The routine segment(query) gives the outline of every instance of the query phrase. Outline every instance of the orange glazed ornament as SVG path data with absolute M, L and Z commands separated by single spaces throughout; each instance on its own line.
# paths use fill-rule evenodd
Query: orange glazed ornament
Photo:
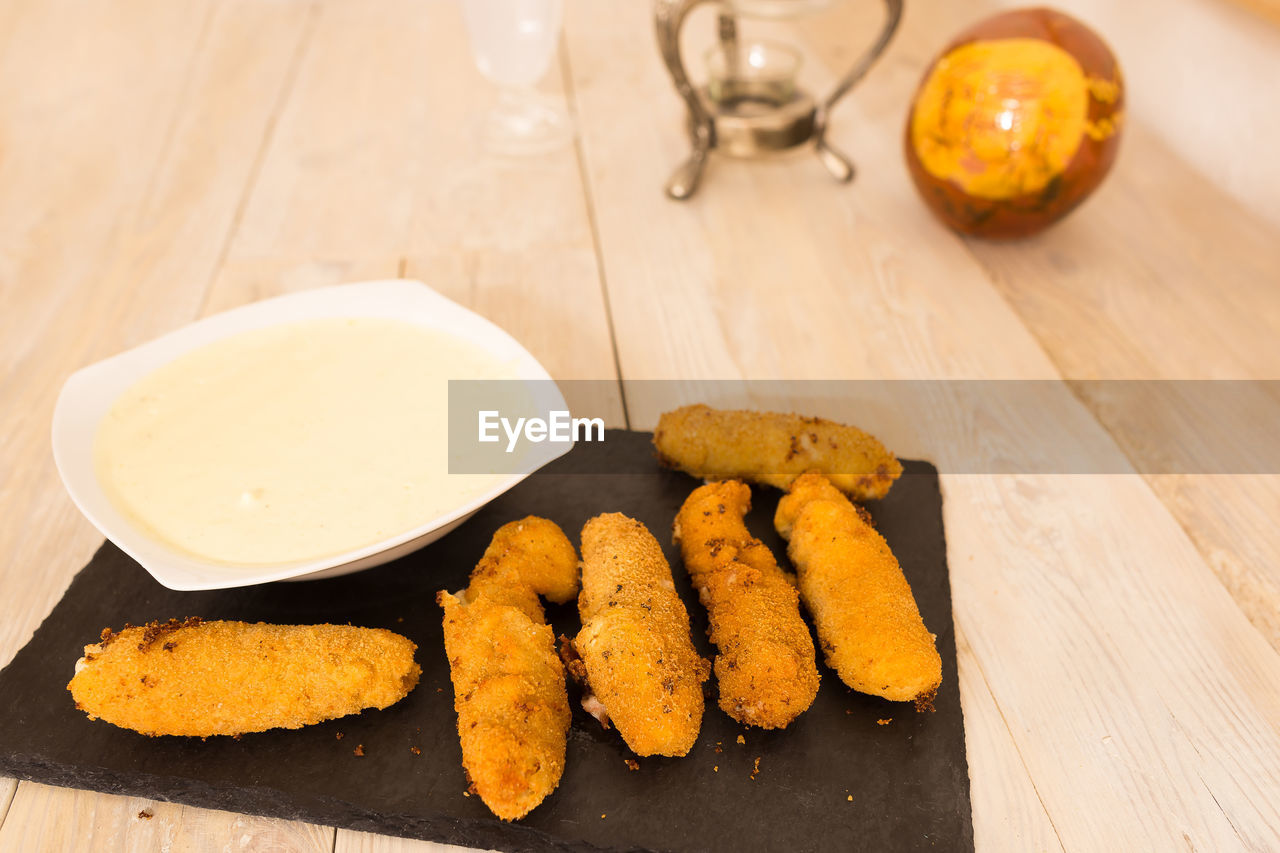
M 1011 11 L 988 18 L 962 33 L 931 65 L 917 91 L 909 113 L 905 142 L 908 170 L 927 204 L 948 226 L 961 233 L 990 238 L 1015 238 L 1030 235 L 1056 222 L 1082 202 L 1106 176 L 1116 156 L 1123 117 L 1124 91 L 1120 70 L 1109 48 L 1091 29 L 1065 14 L 1044 7 Z

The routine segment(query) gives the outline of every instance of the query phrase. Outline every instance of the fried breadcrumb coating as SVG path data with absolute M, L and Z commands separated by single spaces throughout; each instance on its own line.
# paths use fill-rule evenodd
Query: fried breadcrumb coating
M 740 723 L 768 728 L 784 728 L 811 705 L 820 687 L 813 641 L 799 610 L 798 593 L 766 545 L 749 534 L 743 520 L 751 505 L 750 487 L 738 480 L 707 484 L 695 490 L 683 504 L 674 523 L 674 538 L 681 546 L 685 565 L 709 614 L 712 641 L 719 649 L 713 666 L 720 690 L 719 707 Z
M 827 662 L 851 689 L 897 701 L 916 701 L 919 708 L 928 707 L 941 681 L 941 661 L 933 636 L 924 625 L 910 587 L 887 543 L 853 504 L 820 473 L 808 473 L 796 479 L 778 505 L 774 523 L 779 533 L 789 540 L 788 553 L 797 570 L 801 597 L 814 619 Z
M 237 735 L 279 728 L 293 729 L 373 708 L 384 708 L 404 698 L 417 683 L 421 670 L 412 657 L 417 646 L 404 637 L 387 630 L 334 625 L 275 625 L 191 619 L 104 632 L 100 643 L 88 646 L 68 687 L 78 707 L 91 717 L 148 735 L 181 735 L 188 736 Z
M 467 595 L 472 602 L 482 595 L 494 603 L 515 606 L 539 624 L 545 621 L 543 609 L 538 600 L 539 595 L 554 603 L 562 604 L 574 598 L 579 588 L 578 558 L 572 544 L 557 524 L 547 519 L 533 516 L 503 525 L 496 531 L 481 560 L 471 574 Z
M 500 527 L 473 573 L 467 590 L 454 595 L 441 590 L 436 599 L 444 611 L 443 631 L 453 685 L 464 768 L 476 792 L 493 813 L 504 820 L 516 820 L 528 814 L 557 787 L 564 769 L 568 727 L 571 719 L 563 669 L 555 650 L 555 636 L 545 620 L 538 593 L 559 604 L 572 598 L 578 587 L 578 558 L 570 542 L 558 526 L 548 520 L 532 516 Z
M 823 419 L 790 414 L 712 409 L 704 405 L 691 405 L 661 415 L 652 440 L 662 463 L 707 481 L 739 479 L 785 489 L 799 474 L 812 469 L 823 472 L 838 488 L 859 500 L 883 498 L 902 471 L 900 462 L 879 440 L 862 430 Z
M 684 756 L 693 746 L 700 730 L 704 704 L 701 684 L 710 676 L 710 665 L 692 647 L 688 614 L 675 589 L 671 570 L 657 541 L 642 523 L 618 513 L 600 515 L 587 522 L 582 531 L 583 589 L 578 601 L 583 626 L 573 643 L 583 666 L 590 692 L 583 707 L 603 709 L 636 755 Z

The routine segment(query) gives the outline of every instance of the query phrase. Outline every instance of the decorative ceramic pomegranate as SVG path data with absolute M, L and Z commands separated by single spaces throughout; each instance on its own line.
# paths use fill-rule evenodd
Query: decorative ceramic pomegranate
M 990 238 L 1015 238 L 1033 234 L 1058 221 L 1087 198 L 1107 174 L 1115 158 L 1123 124 L 1124 88 L 1118 64 L 1106 44 L 1084 24 L 1050 8 L 1012 10 L 986 19 L 960 34 L 931 64 L 913 99 L 906 128 L 906 159 L 913 180 L 929 207 L 950 227 L 961 233 Z

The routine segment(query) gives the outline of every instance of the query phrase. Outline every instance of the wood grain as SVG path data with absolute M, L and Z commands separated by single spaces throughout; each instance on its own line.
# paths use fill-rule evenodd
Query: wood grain
M 21 809 L 22 819 L 8 819 L 0 827 L 0 850 L 48 850 L 102 853 L 137 850 L 248 850 L 330 851 L 333 830 L 301 823 L 193 808 L 141 798 L 114 796 L 23 782 L 13 805 Z
M 0 520 L 0 548 L 8 557 L 0 567 L 0 658 L 7 663 L 102 538 L 74 509 L 56 477 L 47 438 L 54 395 L 70 371 L 193 320 L 221 257 L 246 187 L 308 29 L 310 7 L 303 3 L 166 4 L 123 2 L 86 7 L 72 3 L 25 4 L 17 13 L 0 85 L 6 122 L 0 160 L 0 231 L 5 240 L 0 285 L 4 375 L 0 382 L 0 459 L 5 459 L 0 498 L 9 509 Z M 0 829 L 0 840 L 22 849 L 100 849 L 108 844 L 148 847 L 150 838 L 244 839 L 318 849 L 331 847 L 332 829 L 319 832 L 222 812 L 160 810 L 144 829 L 134 829 L 137 802 L 20 784 Z M 102 626 L 87 626 L 86 642 Z
M 18 784 L 16 779 L 0 777 L 0 825 L 5 820 Z
M 1139 128 L 1132 128 L 1119 164 L 1102 191 L 1078 214 L 1022 246 L 972 243 L 975 255 L 1065 376 L 1092 379 L 1272 379 L 1280 375 L 1280 304 L 1274 289 L 1280 273 L 1280 234 L 1187 169 L 1160 142 Z M 1146 477 L 1253 624 L 1280 651 L 1280 531 L 1269 521 L 1280 508 L 1280 477 L 1265 472 L 1253 475 L 1151 474 Z M 1137 466 L 1145 471 L 1158 470 L 1160 449 L 1155 424 L 1113 416 L 1103 398 L 1086 401 Z M 1273 423 L 1280 415 L 1280 401 L 1262 394 L 1240 399 L 1237 408 L 1203 413 L 1220 427 L 1238 417 Z M 1182 175 L 1179 181 L 1161 180 L 1158 175 Z
M 987 783 L 971 787 L 971 796 L 974 813 L 985 817 L 975 821 L 975 849 L 982 850 L 1006 848 L 1027 851 L 1064 850 L 1063 844 L 1026 767 L 979 663 L 963 634 L 958 632 L 956 637 L 961 699 L 965 714 L 965 733 L 971 779 L 985 779 Z
M 1137 125 L 1125 134 L 1122 154 L 1106 183 L 1077 213 L 1027 242 L 1004 244 L 972 241 L 971 249 L 1003 293 L 1049 351 L 1065 376 L 1092 379 L 1266 379 L 1280 377 L 1280 301 L 1275 298 L 1275 283 L 1280 280 L 1280 228 L 1272 228 L 1189 169 L 1156 138 Z M 1171 173 L 1181 176 L 1176 182 L 1162 179 Z
M 518 338 L 559 379 L 614 379 L 616 375 L 594 248 L 574 147 L 568 146 L 546 155 L 513 160 L 488 155 L 477 147 L 476 126 L 492 90 L 475 68 L 457 9 L 448 4 L 385 2 L 375 16 L 361 3 L 339 2 L 324 6 L 293 95 L 282 113 L 232 245 L 203 310 L 207 313 L 282 293 L 361 278 L 406 276 L 421 279 L 448 297 L 486 316 Z M 621 394 L 606 383 L 589 389 L 598 399 L 575 401 L 606 413 L 609 425 L 623 425 Z M 548 95 L 561 97 L 559 73 L 548 74 Z
M 166 298 L 191 303 L 191 293 L 154 280 L 119 293 L 102 288 L 96 298 L 93 284 L 128 240 L 146 203 L 150 171 L 134 168 L 135 158 L 154 163 L 165 157 L 167 132 L 207 22 L 210 7 L 134 8 L 133 24 L 142 43 L 122 58 L 131 33 L 105 6 L 87 12 L 74 3 L 29 3 L 10 6 L 8 44 L 0 70 L 0 112 L 7 116 L 0 140 L 0 180 L 7 189 L 0 199 L 0 231 L 4 241 L 0 264 L 0 337 L 4 352 L 0 392 L 0 499 L 17 510 L 0 516 L 0 541 L 7 558 L 0 567 L 0 660 L 8 662 L 96 544 L 98 537 L 71 506 L 56 478 L 46 438 L 55 392 L 69 372 L 95 358 L 109 354 L 114 345 L 85 330 L 98 315 L 142 324 L 144 303 L 163 329 L 166 317 L 187 316 L 181 305 L 166 304 Z M 96 135 L 100 144 L 86 149 L 81 140 Z M 58 250 L 63 242 L 77 246 L 73 253 Z M 66 46 L 59 53 L 47 50 L 56 41 Z M 64 546 L 50 554 L 52 541 Z

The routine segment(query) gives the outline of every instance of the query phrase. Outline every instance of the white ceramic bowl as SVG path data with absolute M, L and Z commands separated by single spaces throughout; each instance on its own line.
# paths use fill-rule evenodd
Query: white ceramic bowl
M 167 587 L 177 590 L 228 588 L 281 580 L 309 580 L 346 574 L 379 565 L 423 547 L 456 528 L 487 503 L 525 478 L 527 473 L 507 476 L 488 492 L 400 534 L 368 546 L 329 557 L 267 566 L 232 566 L 200 558 L 172 548 L 142 531 L 116 509 L 100 484 L 94 467 L 93 446 L 98 425 L 118 396 L 144 376 L 189 351 L 241 332 L 320 318 L 387 318 L 449 332 L 514 365 L 512 379 L 534 380 L 535 398 L 547 410 L 568 409 L 560 394 L 543 366 L 511 336 L 489 321 L 438 294 L 420 281 L 384 280 L 327 287 L 266 300 L 203 319 L 136 348 L 80 370 L 66 380 L 53 415 L 52 446 L 59 474 L 77 507 L 108 538 Z M 560 444 L 559 456 L 572 445 Z

